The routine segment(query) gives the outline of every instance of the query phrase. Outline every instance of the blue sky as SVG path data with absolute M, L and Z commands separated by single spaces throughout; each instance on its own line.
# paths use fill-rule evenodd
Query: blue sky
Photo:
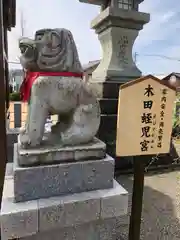
M 101 48 L 97 36 L 94 31 L 90 29 L 90 23 L 92 19 L 96 17 L 99 12 L 99 7 L 87 4 L 80 3 L 78 0 L 17 0 L 17 26 L 9 34 L 9 61 L 17 61 L 19 55 L 18 44 L 18 39 L 21 35 L 20 20 L 21 12 L 23 12 L 24 20 L 25 35 L 29 37 L 33 36 L 34 32 L 38 29 L 46 27 L 63 27 L 69 29 L 73 33 L 77 46 L 82 64 L 84 64 L 90 61 L 99 59 L 101 56 Z M 151 21 L 141 30 L 133 48 L 133 52 L 137 52 L 137 65 L 144 74 L 168 74 L 173 71 L 180 72 L 180 4 L 180 0 L 145 0 L 140 6 L 140 11 L 151 13 Z M 158 57 L 144 56 L 146 55 L 165 55 L 179 60 L 170 60 Z M 10 65 L 13 67 L 16 65 Z

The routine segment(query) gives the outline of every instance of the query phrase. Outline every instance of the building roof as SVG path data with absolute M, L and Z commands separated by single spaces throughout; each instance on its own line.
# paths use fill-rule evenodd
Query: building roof
M 157 75 L 153 75 L 156 77 L 161 80 L 167 76 L 168 75 L 163 74 L 159 74 Z
M 22 76 L 24 73 L 22 69 L 11 69 L 9 72 L 11 76 Z
M 100 60 L 95 60 L 93 61 L 89 61 L 89 63 L 83 65 L 83 69 L 86 73 L 87 71 L 88 73 L 89 69 L 91 74 L 91 68 L 93 73 L 94 69 L 93 68 L 98 66 L 100 62 Z M 168 75 L 161 74 L 157 75 L 154 75 L 155 77 L 159 79 L 164 81 L 169 80 L 169 79 L 172 75 L 176 76 L 180 81 L 180 73 L 174 72 L 173 72 Z
M 88 0 L 79 0 L 80 2 L 85 3 L 96 5 L 101 5 L 102 3 L 102 1 L 100 0 L 96 0 L 92 1 Z
M 180 73 L 174 72 L 171 73 L 163 78 L 162 80 L 170 80 L 168 79 L 172 76 L 178 77 L 176 78 L 180 79 Z
M 94 67 L 100 63 L 100 60 L 96 60 L 94 61 L 89 61 L 89 63 L 83 65 L 83 69 L 84 71 L 89 70 L 89 69 Z
M 21 81 L 22 78 L 23 80 L 24 73 L 22 69 L 11 69 L 9 72 L 9 82 L 12 83 L 14 78 L 16 82 L 17 78 L 19 82 L 20 81 Z

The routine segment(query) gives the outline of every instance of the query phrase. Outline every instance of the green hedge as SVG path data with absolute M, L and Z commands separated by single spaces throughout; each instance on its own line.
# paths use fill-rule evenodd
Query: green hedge
M 173 137 L 179 137 L 180 133 L 180 123 L 179 112 L 178 114 L 177 109 L 179 109 L 180 105 L 180 96 L 178 92 L 177 97 L 176 101 L 177 99 L 177 101 L 174 107 L 173 123 L 173 127 L 172 134 Z
M 12 92 L 14 93 L 10 93 L 9 98 L 10 101 L 21 101 L 20 93 L 18 92 Z

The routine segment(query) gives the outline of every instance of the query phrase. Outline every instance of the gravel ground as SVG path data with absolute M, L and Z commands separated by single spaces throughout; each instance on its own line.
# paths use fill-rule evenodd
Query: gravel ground
M 141 228 L 141 239 L 146 240 L 180 240 L 180 171 L 176 171 L 172 172 L 169 172 L 150 175 L 146 175 L 145 179 L 144 196 L 143 208 Z M 120 234 L 123 239 L 128 239 L 128 228 L 131 203 L 131 199 L 132 187 L 133 180 L 132 176 L 121 176 L 117 178 L 117 179 L 121 185 L 122 185 L 127 189 L 130 194 L 129 201 L 129 211 L 128 216 L 120 219 L 119 225 L 121 225 L 120 230 Z

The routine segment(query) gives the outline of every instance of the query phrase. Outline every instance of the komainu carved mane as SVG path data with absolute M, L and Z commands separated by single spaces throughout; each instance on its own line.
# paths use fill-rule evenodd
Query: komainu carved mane
M 71 32 L 66 29 L 63 28 L 59 29 L 43 29 L 36 32 L 35 37 L 35 41 L 27 38 L 21 39 L 19 44 L 22 54 L 20 58 L 21 63 L 24 68 L 33 71 L 51 71 L 49 72 L 58 71 L 76 72 L 81 73 L 82 71 L 82 67 L 79 58 L 76 46 Z

